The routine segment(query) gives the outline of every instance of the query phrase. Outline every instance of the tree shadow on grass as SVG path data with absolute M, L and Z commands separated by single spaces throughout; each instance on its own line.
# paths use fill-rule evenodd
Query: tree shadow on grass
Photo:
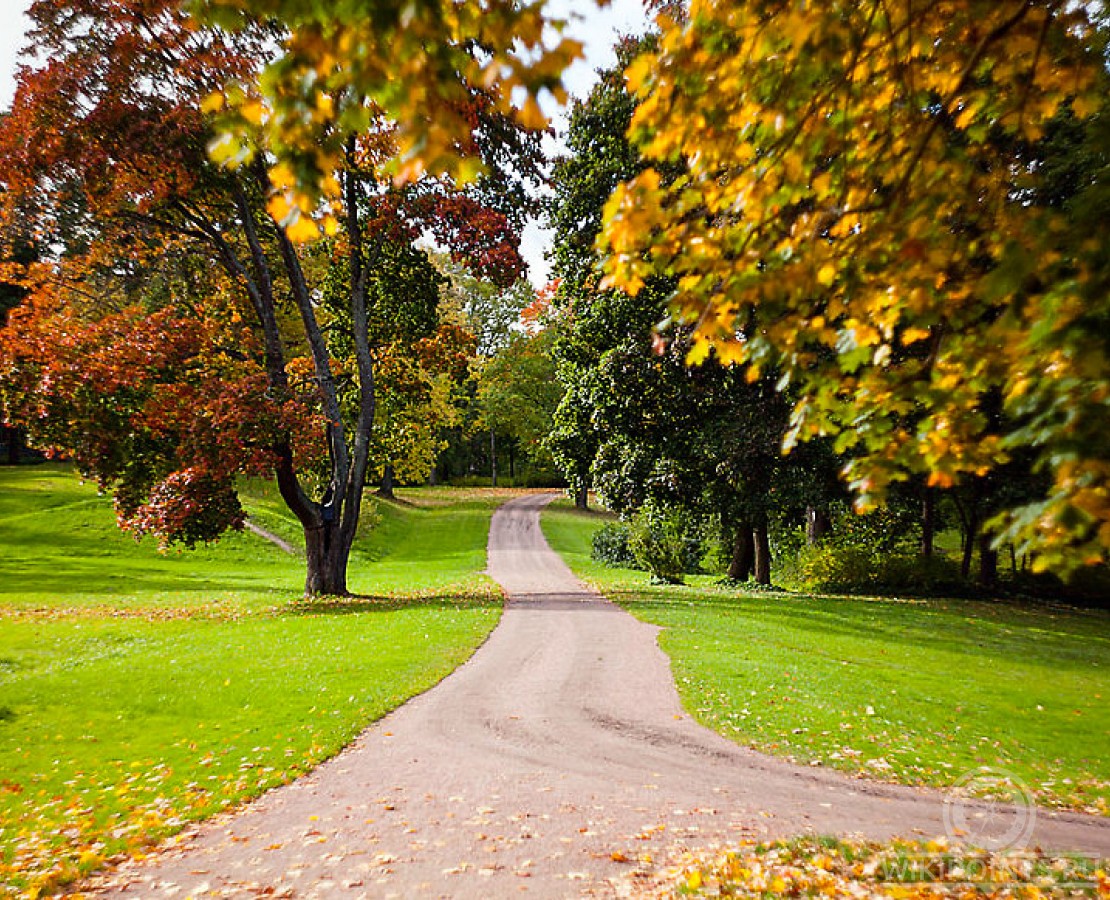
M 807 634 L 821 646 L 829 638 L 847 638 L 910 651 L 929 649 L 975 658 L 1039 659 L 1057 669 L 1083 670 L 1110 648 L 1103 636 L 1104 619 L 1081 611 L 1060 615 L 1013 604 L 934 600 L 867 600 L 855 597 L 761 596 L 734 596 L 705 594 L 676 601 L 624 590 L 608 592 L 623 606 L 650 619 L 667 619 L 689 607 L 740 617 L 762 626 L 751 638 L 789 644 Z
M 487 595 L 456 593 L 431 593 L 424 595 L 399 596 L 355 594 L 344 597 L 334 596 L 294 599 L 275 610 L 277 616 L 325 616 L 392 612 L 410 609 L 439 609 L 456 611 L 501 608 L 504 601 L 494 594 Z
M 17 565 L 0 565 L 0 596 L 20 596 L 28 594 L 52 594 L 60 597 L 91 594 L 107 596 L 131 595 L 149 592 L 241 591 L 259 589 L 258 581 L 248 578 L 242 580 L 199 577 L 184 569 L 181 573 L 144 571 L 137 565 L 113 567 L 110 560 L 85 560 L 70 558 L 50 569 L 37 567 L 32 571 Z

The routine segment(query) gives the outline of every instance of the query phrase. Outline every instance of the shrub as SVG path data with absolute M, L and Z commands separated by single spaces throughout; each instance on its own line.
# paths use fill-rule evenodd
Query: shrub
M 700 540 L 689 514 L 680 509 L 661 507 L 653 503 L 647 503 L 637 513 L 630 522 L 628 544 L 637 562 L 657 579 L 665 583 L 682 584 L 686 573 L 697 571 L 701 552 Z
M 909 551 L 887 551 L 855 545 L 844 545 L 833 542 L 802 548 L 796 557 L 791 575 L 800 589 L 858 593 L 897 593 L 923 595 L 959 592 L 963 586 L 956 561 L 937 556 L 927 560 Z
M 637 560 L 629 545 L 630 529 L 628 524 L 620 522 L 612 522 L 604 525 L 593 535 L 591 553 L 592 559 L 614 568 L 639 568 Z

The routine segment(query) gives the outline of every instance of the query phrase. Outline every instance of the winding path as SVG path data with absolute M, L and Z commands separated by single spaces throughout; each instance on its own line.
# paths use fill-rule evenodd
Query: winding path
M 510 597 L 501 623 L 475 657 L 439 685 L 372 726 L 346 751 L 292 785 L 271 792 L 239 813 L 201 826 L 183 842 L 141 863 L 127 863 L 91 894 L 118 897 L 284 896 L 301 898 L 414 897 L 468 898 L 610 896 L 610 878 L 628 871 L 629 861 L 685 844 L 804 832 L 838 832 L 878 838 L 943 834 L 944 794 L 853 779 L 817 768 L 797 767 L 736 746 L 690 720 L 680 707 L 666 658 L 656 645 L 656 631 L 585 588 L 547 546 L 538 528 L 539 511 L 551 495 L 530 495 L 508 502 L 492 518 L 488 570 Z M 1110 820 L 1039 811 L 1034 841 L 1046 847 L 1110 854 Z

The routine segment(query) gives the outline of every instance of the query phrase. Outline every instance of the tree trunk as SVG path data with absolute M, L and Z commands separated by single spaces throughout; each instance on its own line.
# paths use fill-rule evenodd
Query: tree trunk
M 961 563 L 961 578 L 967 581 L 970 577 L 973 555 L 978 529 L 978 516 L 976 511 L 972 510 L 964 519 L 963 552 Z
M 20 461 L 22 440 L 22 433 L 20 429 L 16 427 L 2 426 L 8 437 L 7 450 L 7 464 L 12 465 L 18 465 Z
M 510 478 L 515 482 L 516 473 L 515 470 L 515 441 L 511 440 L 508 445 L 509 463 L 510 468 L 509 471 Z
M 387 464 L 384 468 L 381 483 L 377 493 L 380 496 L 387 499 L 395 499 L 394 489 L 395 479 L 395 471 L 393 465 Z
M 490 430 L 490 457 L 491 487 L 497 487 L 497 463 L 496 448 L 495 433 L 493 429 Z
M 746 522 L 737 526 L 733 544 L 732 554 L 727 574 L 728 579 L 738 582 L 747 580 L 754 571 L 755 549 L 755 542 L 753 530 Z
M 933 558 L 934 550 L 935 520 L 935 495 L 933 489 L 925 488 L 922 504 L 922 517 L 921 521 L 922 529 L 920 549 L 921 556 L 927 559 Z
M 346 572 L 350 546 L 346 545 L 339 522 L 325 522 L 320 527 L 304 528 L 306 549 L 307 569 L 305 589 L 305 597 L 325 595 L 347 596 Z
M 826 511 L 813 507 L 806 507 L 806 536 L 807 544 L 811 546 L 815 544 L 828 533 L 831 524 Z
M 992 536 L 987 532 L 983 532 L 979 538 L 980 567 L 979 578 L 979 584 L 984 587 L 993 587 L 997 585 L 998 563 L 998 552 L 992 545 Z
M 757 583 L 764 585 L 771 585 L 771 554 L 767 527 L 763 525 L 753 529 L 754 547 L 754 578 Z
M 585 479 L 581 479 L 576 483 L 575 494 L 575 505 L 577 509 L 585 511 L 589 509 L 589 486 Z

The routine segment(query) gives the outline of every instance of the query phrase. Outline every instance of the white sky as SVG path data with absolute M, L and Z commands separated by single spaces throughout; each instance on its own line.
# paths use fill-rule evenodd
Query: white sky
M 554 16 L 565 17 L 578 16 L 567 32 L 585 44 L 585 58 L 574 65 L 566 74 L 564 81 L 572 96 L 584 96 L 592 86 L 596 69 L 608 67 L 615 61 L 611 46 L 618 34 L 638 34 L 646 28 L 647 19 L 641 0 L 612 0 L 607 8 L 598 10 L 589 0 L 549 0 L 549 11 Z M 9 108 L 14 93 L 17 58 L 28 23 L 23 14 L 32 0 L 0 0 L 0 109 Z M 525 230 L 522 251 L 529 264 L 532 283 L 540 286 L 546 281 L 548 268 L 543 256 L 551 237 L 534 223 Z

